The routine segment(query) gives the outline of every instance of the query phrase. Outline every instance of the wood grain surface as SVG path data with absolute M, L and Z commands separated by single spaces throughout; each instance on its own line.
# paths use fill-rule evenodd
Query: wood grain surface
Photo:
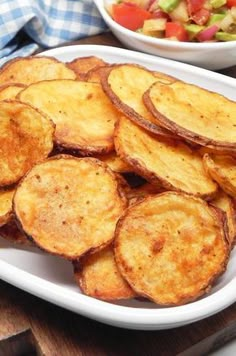
M 0 356 L 44 355 L 49 356 L 103 356 L 108 355 L 113 356 L 170 356 L 174 355 L 189 356 L 196 356 L 205 355 L 209 352 L 219 347 L 236 336 L 236 304 L 210 318 L 179 328 L 160 331 L 138 331 L 121 329 L 101 324 L 53 305 L 7 284 L 1 280 L 0 285 Z M 96 44 L 123 47 L 110 33 L 88 38 L 68 44 Z M 236 66 L 218 72 L 236 78 Z

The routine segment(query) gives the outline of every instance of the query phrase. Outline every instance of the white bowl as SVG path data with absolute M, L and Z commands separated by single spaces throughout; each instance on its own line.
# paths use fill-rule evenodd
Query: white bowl
M 212 70 L 216 70 L 225 68 L 236 65 L 236 41 L 227 42 L 205 43 L 201 43 L 179 42 L 155 38 L 134 32 L 123 27 L 116 23 L 107 12 L 105 6 L 116 2 L 113 0 L 93 0 L 105 22 L 116 37 L 128 48 L 155 55 L 187 63 Z

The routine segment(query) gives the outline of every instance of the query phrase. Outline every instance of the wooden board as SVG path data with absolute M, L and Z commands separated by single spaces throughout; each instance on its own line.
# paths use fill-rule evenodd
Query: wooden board
M 49 356 L 74 356 L 100 356 L 106 355 L 113 356 L 157 356 L 170 356 L 174 355 L 189 356 L 197 356 L 205 354 L 219 347 L 236 336 L 236 303 L 230 307 L 214 316 L 193 324 L 171 330 L 157 331 L 138 331 L 121 329 L 101 324 L 70 312 L 28 294 L 1 281 L 0 288 L 0 356 L 44 355 Z M 96 44 L 123 47 L 110 33 L 102 35 L 88 38 L 69 44 Z M 219 72 L 236 78 L 236 66 Z

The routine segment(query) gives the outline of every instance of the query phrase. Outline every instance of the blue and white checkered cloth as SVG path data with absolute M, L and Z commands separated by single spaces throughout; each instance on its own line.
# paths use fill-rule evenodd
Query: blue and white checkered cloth
M 97 34 L 103 32 L 106 28 L 105 24 L 99 14 L 92 0 L 0 0 L 0 65 L 13 58 L 19 56 L 26 56 L 35 52 L 40 46 L 44 48 L 55 47 L 66 42 Z

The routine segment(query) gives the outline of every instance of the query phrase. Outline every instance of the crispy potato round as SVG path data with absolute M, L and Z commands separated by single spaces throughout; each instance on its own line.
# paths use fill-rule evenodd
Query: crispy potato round
M 105 64 L 107 63 L 100 58 L 95 56 L 90 56 L 88 57 L 83 57 L 77 58 L 72 61 L 67 63 L 67 67 L 74 71 L 76 73 L 77 79 L 83 80 L 85 79 L 88 72 L 89 71 L 94 68 L 98 68 L 101 66 L 107 65 Z
M 223 192 L 223 191 L 219 190 L 216 197 L 211 201 L 211 205 L 212 204 L 218 208 L 219 208 L 225 212 L 227 217 L 228 229 L 229 243 L 232 249 L 236 242 L 236 217 L 235 204 L 232 198 Z
M 0 86 L 0 101 L 5 100 L 11 99 L 15 99 L 17 95 L 20 91 L 26 87 L 24 84 L 16 83 L 7 83 L 9 84 L 4 84 Z
M 129 208 L 119 221 L 116 229 L 115 246 L 115 256 L 118 267 L 123 276 L 137 293 L 146 297 L 161 305 L 180 305 L 194 300 L 203 294 L 209 291 L 218 276 L 224 272 L 229 256 L 229 248 L 227 240 L 227 229 L 224 224 L 224 216 L 222 212 L 211 207 L 203 200 L 186 194 L 173 192 L 167 192 L 156 196 L 149 197 Z
M 0 228 L 0 237 L 1 237 L 8 241 L 13 243 L 32 246 L 33 244 L 19 228 L 18 228 L 16 223 L 14 219 L 13 219 L 8 222 L 8 223 L 1 227 Z
M 53 123 L 41 112 L 27 104 L 11 100 L 13 101 L 0 101 L 0 143 L 1 141 L 0 150 L 0 187 L 11 185 L 16 182 L 38 161 L 46 158 L 53 148 L 53 137 L 55 128 Z
M 107 66 L 96 67 L 89 70 L 84 79 L 85 80 L 89 82 L 92 82 L 101 83 L 102 77 L 108 72 L 109 72 L 112 65 L 105 65 Z
M 116 128 L 115 137 L 115 142 L 116 150 L 121 158 L 127 162 L 136 172 L 145 178 L 151 183 L 158 186 L 162 186 L 167 190 L 181 191 L 206 198 L 210 198 L 214 196 L 217 190 L 217 186 L 206 173 L 203 167 L 201 156 L 184 144 L 179 141 L 169 140 L 162 138 L 153 136 L 126 118 L 123 117 L 119 122 Z
M 84 155 L 99 153 L 106 153 L 112 151 L 114 147 L 113 137 L 115 123 L 120 116 L 119 113 L 106 96 L 103 91 L 100 84 L 80 81 L 64 80 L 53 80 L 49 81 L 42 81 L 31 85 L 21 92 L 18 97 L 21 101 L 29 103 L 45 112 L 53 121 L 56 125 L 55 140 L 58 146 L 73 150 L 77 150 Z
M 135 293 L 121 275 L 115 263 L 113 248 L 112 246 L 108 246 L 108 247 L 94 254 L 87 256 L 77 263 L 74 264 L 74 275 L 76 281 L 83 293 L 89 296 L 104 300 L 109 300 L 128 299 L 134 297 Z
M 211 148 L 236 153 L 236 103 L 217 93 L 214 93 L 194 85 L 178 81 L 168 84 L 159 82 L 154 83 L 147 91 L 144 96 L 144 101 L 147 107 L 156 118 L 161 125 L 175 134 L 195 143 Z
M 203 162 L 206 170 L 211 176 L 220 186 L 225 192 L 235 198 L 236 196 L 236 158 L 229 156 L 225 155 L 221 155 L 205 154 L 203 157 Z
M 43 80 L 60 79 L 76 79 L 76 74 L 71 70 L 63 63 L 52 57 L 40 56 L 34 57 L 30 57 L 23 58 L 19 57 L 8 62 L 1 68 L 0 75 L 0 84 L 15 82 L 16 83 L 21 83 L 26 85 Z
M 114 172 L 121 173 L 133 172 L 133 168 L 130 166 L 118 156 L 117 155 L 115 151 L 105 155 L 96 155 L 95 157 L 107 164 Z
M 175 79 L 164 74 L 150 71 L 147 69 L 138 65 L 130 64 L 122 64 L 113 66 L 108 70 L 101 74 L 101 82 L 104 90 L 113 103 L 122 113 L 140 126 L 151 132 L 164 136 L 171 137 L 175 136 L 171 132 L 161 128 L 154 116 L 148 111 L 143 102 L 142 97 L 144 93 L 152 84 L 158 80 L 163 81 L 166 83 L 170 83 L 175 80 Z
M 95 251 L 104 247 L 112 241 L 116 224 L 126 205 L 126 200 L 119 189 L 119 185 L 113 172 L 103 163 L 93 158 L 78 158 L 67 155 L 57 155 L 33 167 L 23 179 L 17 188 L 14 198 L 13 205 L 16 217 L 26 234 L 31 237 L 38 246 L 51 253 L 70 259 L 76 259 L 89 251 Z
M 133 188 L 125 189 L 125 193 L 128 200 L 129 206 L 134 204 L 139 201 L 149 196 L 150 195 L 156 195 L 166 190 L 164 188 L 155 186 L 149 183 L 146 183 L 141 186 L 136 188 Z
M 10 221 L 12 217 L 12 201 L 15 190 L 14 188 L 13 188 L 5 190 L 6 189 L 0 189 L 0 227 L 4 225 Z

